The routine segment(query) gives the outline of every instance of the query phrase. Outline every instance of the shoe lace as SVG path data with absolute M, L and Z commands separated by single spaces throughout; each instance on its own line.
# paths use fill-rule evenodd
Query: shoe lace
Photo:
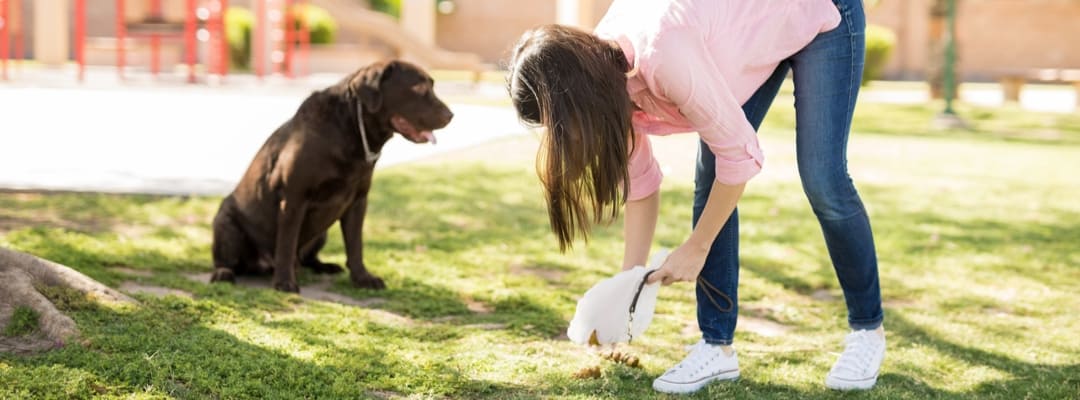
M 687 346 L 689 353 L 685 359 L 671 369 L 673 370 L 699 370 L 705 367 L 714 355 L 709 352 L 709 344 L 702 340 L 693 345 Z
M 847 335 L 845 339 L 845 348 L 834 367 L 834 371 L 847 371 L 856 374 L 862 374 L 870 367 L 874 354 L 874 347 L 867 336 L 867 332 L 854 332 Z

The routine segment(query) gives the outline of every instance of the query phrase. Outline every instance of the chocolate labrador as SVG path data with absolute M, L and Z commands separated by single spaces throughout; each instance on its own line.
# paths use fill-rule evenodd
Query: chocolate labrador
M 434 141 L 432 131 L 446 126 L 454 115 L 433 92 L 433 79 L 419 67 L 402 61 L 388 61 L 374 64 L 360 69 L 333 86 L 313 93 L 301 104 L 295 115 L 276 130 L 261 147 L 233 192 L 224 199 L 213 222 L 213 252 L 214 271 L 210 281 L 235 282 L 236 274 L 273 274 L 273 287 L 280 291 L 299 292 L 296 275 L 298 264 L 320 273 L 341 273 L 342 266 L 320 262 L 318 253 L 325 243 L 327 231 L 335 221 L 340 221 L 351 281 L 357 287 L 379 289 L 386 287 L 382 280 L 368 271 L 363 261 L 362 230 L 374 167 L 383 146 L 397 132 L 414 143 Z

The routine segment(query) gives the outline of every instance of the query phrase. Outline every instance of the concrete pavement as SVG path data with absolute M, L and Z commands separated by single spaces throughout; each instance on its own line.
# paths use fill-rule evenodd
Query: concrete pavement
M 27 87 L 13 85 L 0 88 L 0 188 L 170 194 L 223 194 L 230 191 L 259 147 L 272 131 L 293 114 L 312 87 L 299 86 L 282 88 L 179 86 L 130 86 L 121 88 Z M 450 104 L 456 115 L 449 127 L 437 132 L 438 145 L 416 145 L 396 136 L 386 145 L 378 165 L 384 167 L 485 142 L 499 137 L 526 133 L 511 109 L 504 107 Z M 320 87 L 328 82 L 317 82 L 309 86 Z

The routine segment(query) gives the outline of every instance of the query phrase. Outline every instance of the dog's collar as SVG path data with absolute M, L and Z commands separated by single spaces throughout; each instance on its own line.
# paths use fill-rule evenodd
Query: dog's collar
M 357 117 L 359 130 L 365 153 L 365 160 L 369 163 L 375 163 L 380 157 L 382 152 L 377 152 L 373 153 L 370 149 L 366 132 L 363 116 L 362 101 L 357 100 Z

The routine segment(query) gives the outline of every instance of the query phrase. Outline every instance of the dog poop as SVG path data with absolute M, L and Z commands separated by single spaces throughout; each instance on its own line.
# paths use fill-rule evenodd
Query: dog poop
M 573 374 L 573 377 L 577 379 L 596 379 L 601 377 L 601 371 L 599 366 L 595 366 L 591 367 L 587 367 L 580 370 Z
M 600 344 L 597 337 L 597 331 L 593 330 L 588 340 L 588 344 L 591 346 L 599 346 Z
M 610 353 L 606 353 L 602 355 L 603 358 L 611 361 L 616 363 L 623 364 L 629 367 L 634 368 L 641 368 L 640 361 L 638 357 L 625 353 L 613 351 Z

